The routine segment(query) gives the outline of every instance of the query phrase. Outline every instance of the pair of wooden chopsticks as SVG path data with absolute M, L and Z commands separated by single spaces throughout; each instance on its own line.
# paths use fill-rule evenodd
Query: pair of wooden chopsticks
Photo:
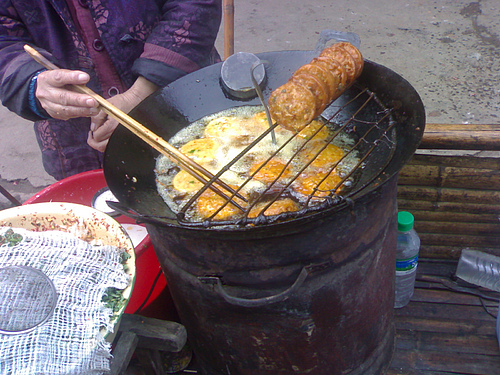
M 212 180 L 233 196 L 236 196 L 246 202 L 246 199 L 239 194 L 231 187 L 219 179 L 214 179 L 214 175 L 196 162 L 186 156 L 177 149 L 145 127 L 140 123 L 116 107 L 108 101 L 84 85 L 71 85 L 75 91 L 89 95 L 98 102 L 102 110 L 122 124 L 134 134 L 158 151 L 169 158 L 186 171 L 202 183 L 205 184 Z M 60 69 L 48 60 L 31 46 L 25 44 L 24 49 L 30 56 L 47 69 L 51 70 Z M 226 194 L 210 183 L 208 187 L 225 199 L 229 200 L 239 208 L 241 208 L 233 201 Z

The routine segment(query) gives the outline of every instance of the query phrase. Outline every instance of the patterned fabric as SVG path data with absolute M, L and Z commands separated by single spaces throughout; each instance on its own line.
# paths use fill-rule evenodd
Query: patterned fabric
M 42 67 L 24 52 L 23 47 L 26 43 L 36 46 L 43 54 L 61 68 L 85 70 L 91 77 L 88 87 L 108 98 L 108 92 L 103 92 L 89 49 L 95 47 L 94 41 L 85 41 L 79 33 L 79 27 L 73 21 L 70 9 L 65 0 L 5 0 L 0 3 L 0 97 L 3 105 L 24 118 L 39 122 L 35 124 L 35 130 L 42 153 L 44 165 L 48 173 L 58 180 L 83 171 L 100 168 L 103 156 L 89 147 L 86 142 L 90 122 L 89 118 L 64 121 L 51 119 L 44 120 L 30 109 L 28 95 L 30 78 Z M 181 76 L 220 60 L 214 46 L 221 19 L 221 0 L 80 0 L 80 5 L 87 7 L 91 13 L 100 36 L 99 41 L 111 59 L 114 67 L 125 87 L 129 88 L 140 74 L 160 86 L 164 86 Z

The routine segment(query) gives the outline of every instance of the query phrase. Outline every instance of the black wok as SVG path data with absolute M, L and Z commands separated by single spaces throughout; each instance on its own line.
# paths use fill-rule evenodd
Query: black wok
M 124 127 L 118 127 L 110 139 L 104 158 L 104 172 L 108 186 L 120 202 L 115 207 L 140 221 L 169 226 L 179 226 L 175 215 L 164 202 L 157 192 L 154 169 L 158 152 L 142 141 Z M 236 106 L 260 104 L 258 97 L 245 100 L 232 97 L 226 93 L 220 81 L 221 62 L 197 71 L 179 79 L 148 98 L 139 105 L 129 114 L 162 138 L 168 140 L 181 129 L 205 116 Z M 407 81 L 391 70 L 381 65 L 365 60 L 365 66 L 362 74 L 358 79 L 355 87 L 350 88 L 342 97 L 332 104 L 333 108 L 350 96 L 350 91 L 366 88 L 374 92 L 383 106 L 391 109 L 394 122 L 394 146 L 389 155 L 380 156 L 385 160 L 382 170 L 378 171 L 372 182 L 350 197 L 353 202 L 371 192 L 397 174 L 414 153 L 422 137 L 425 124 L 425 111 L 419 95 Z M 257 55 L 265 64 L 267 79 L 263 92 L 266 99 L 275 88 L 285 83 L 295 70 L 317 56 L 318 51 L 280 51 L 262 53 Z M 314 220 L 337 210 L 345 208 L 346 203 L 327 208 L 284 223 L 276 223 L 271 226 L 289 226 L 292 221 L 300 226 L 302 222 Z M 236 231 L 259 230 L 254 228 L 236 228 Z M 211 228 L 217 231 L 228 230 L 223 228 Z

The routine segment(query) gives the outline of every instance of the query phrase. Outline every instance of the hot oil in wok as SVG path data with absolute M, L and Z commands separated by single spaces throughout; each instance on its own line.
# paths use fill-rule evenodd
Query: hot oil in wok
M 347 152 L 355 141 L 344 133 L 332 138 L 332 129 L 317 118 L 298 134 L 278 126 L 275 130 L 276 144 L 270 134 L 254 145 L 220 177 L 225 182 L 235 188 L 241 187 L 240 194 L 247 198 L 248 202 L 244 202 L 235 198 L 237 203 L 248 212 L 243 212 L 209 189 L 204 192 L 191 207 L 186 210 L 186 219 L 197 222 L 216 215 L 211 220 L 234 220 L 246 216 L 250 218 L 257 217 L 264 209 L 267 216 L 274 215 L 284 212 L 297 211 L 324 201 L 332 193 L 339 193 L 353 182 L 349 179 L 342 181 L 360 161 L 356 154 Z M 218 172 L 235 158 L 269 127 L 262 106 L 244 106 L 227 110 L 205 117 L 180 131 L 169 142 L 198 163 L 214 174 Z M 182 170 L 166 157 L 162 155 L 157 158 L 156 167 L 157 187 L 160 195 L 174 212 L 179 213 L 189 199 L 202 188 L 202 184 L 188 173 Z M 269 208 L 270 200 L 277 199 Z

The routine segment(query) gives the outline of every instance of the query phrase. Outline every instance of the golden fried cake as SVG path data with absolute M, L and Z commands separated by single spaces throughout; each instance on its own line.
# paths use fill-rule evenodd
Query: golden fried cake
M 181 169 L 175 176 L 172 183 L 175 189 L 181 192 L 187 193 L 194 192 L 200 190 L 203 186 L 203 184 L 189 173 Z
M 300 175 L 294 182 L 292 186 L 294 190 L 306 196 L 325 197 L 329 195 L 333 192 L 334 194 L 339 189 L 342 179 L 337 174 L 335 170 L 334 170 L 328 175 L 320 170 L 308 169 L 306 173 Z
M 326 143 L 321 141 L 315 141 L 313 140 L 306 145 L 303 150 L 300 151 L 298 157 L 299 157 L 298 162 L 301 164 L 305 164 L 312 160 L 311 166 L 313 167 L 327 169 L 331 167 L 336 163 L 344 156 L 344 152 L 341 148 L 330 143 Z
M 236 127 L 240 120 L 239 118 L 232 116 L 223 116 L 214 119 L 209 122 L 205 128 L 204 133 L 205 137 L 212 138 L 221 138 L 233 133 L 235 127 Z
M 293 200 L 289 198 L 282 198 L 284 199 L 279 199 L 272 203 L 263 213 L 266 216 L 271 216 L 280 214 L 286 212 L 293 212 L 299 210 L 299 205 Z M 270 202 L 259 202 L 253 207 L 248 214 L 248 218 L 254 218 L 258 216 L 265 208 Z
M 252 165 L 249 172 L 252 177 L 253 174 L 253 178 L 267 185 L 271 184 L 276 180 L 285 179 L 291 176 L 291 172 L 290 168 L 286 164 L 281 161 L 274 159 L 272 159 L 266 163 L 265 161 L 260 161 Z
M 330 131 L 328 127 L 318 120 L 314 120 L 310 123 L 298 133 L 298 137 L 306 139 L 310 139 L 314 137 L 314 140 L 319 140 L 323 141 L 327 139 L 330 135 Z
M 180 148 L 181 152 L 196 162 L 202 164 L 206 164 L 211 162 L 215 157 L 216 152 L 219 147 L 219 143 L 215 140 L 211 138 L 202 138 L 200 139 L 196 139 L 189 142 Z
M 306 88 L 291 81 L 287 82 L 271 93 L 268 103 L 270 112 L 273 117 L 279 119 L 280 125 L 290 130 L 299 131 L 306 125 L 316 117 L 316 99 L 311 91 Z
M 210 218 L 222 207 L 223 207 L 212 219 L 219 221 L 232 219 L 242 214 L 242 210 L 231 203 L 226 204 L 227 200 L 208 188 L 207 190 L 201 194 L 196 203 L 197 211 L 202 218 Z M 235 197 L 232 199 L 243 208 L 245 207 L 246 203 Z M 237 189 L 234 185 L 233 189 Z

